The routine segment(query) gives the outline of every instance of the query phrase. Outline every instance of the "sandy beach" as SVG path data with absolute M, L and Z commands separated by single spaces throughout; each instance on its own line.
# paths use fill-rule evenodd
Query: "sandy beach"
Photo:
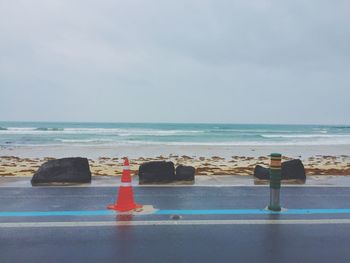
M 346 145 L 342 146 L 316 146 L 312 147 L 300 146 L 261 146 L 257 147 L 249 146 L 232 147 L 216 146 L 209 147 L 205 146 L 145 146 L 139 147 L 128 146 L 116 148 L 112 147 L 73 146 L 31 147 L 3 147 L 0 151 L 0 176 L 32 176 L 42 163 L 50 159 L 76 156 L 87 157 L 89 160 L 91 171 L 94 176 L 105 176 L 118 175 L 122 172 L 123 157 L 129 157 L 131 165 L 131 170 L 133 175 L 137 175 L 139 165 L 145 162 L 159 160 L 172 161 L 176 165 L 190 165 L 196 167 L 196 175 L 240 175 L 244 176 L 253 174 L 254 168 L 257 164 L 265 166 L 269 166 L 269 153 L 274 152 L 279 152 L 283 154 L 283 159 L 286 160 L 298 158 L 301 159 L 305 167 L 307 175 L 350 175 L 350 156 L 346 153 L 350 153 L 350 146 Z

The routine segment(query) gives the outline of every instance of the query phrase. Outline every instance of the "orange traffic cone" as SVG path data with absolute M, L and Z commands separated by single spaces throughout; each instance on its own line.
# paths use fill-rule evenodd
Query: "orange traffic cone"
M 129 211 L 137 208 L 141 208 L 142 206 L 135 203 L 133 195 L 132 185 L 131 182 L 131 175 L 130 173 L 129 162 L 127 158 L 125 158 L 123 171 L 121 179 L 121 184 L 119 188 L 118 196 L 117 201 L 116 203 L 108 206 L 108 209 L 110 209 L 122 212 Z

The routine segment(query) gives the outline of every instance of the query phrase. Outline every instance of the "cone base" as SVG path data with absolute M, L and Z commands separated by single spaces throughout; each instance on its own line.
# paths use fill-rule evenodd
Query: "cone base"
M 107 206 L 108 209 L 117 211 L 121 212 L 125 212 L 140 208 L 144 207 L 143 206 L 139 204 L 135 204 L 125 207 L 126 206 L 121 206 L 117 204 L 112 204 Z

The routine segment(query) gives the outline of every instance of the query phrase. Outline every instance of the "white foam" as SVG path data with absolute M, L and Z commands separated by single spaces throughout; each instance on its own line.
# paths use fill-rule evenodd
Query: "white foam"
M 57 130 L 53 128 L 48 128 L 48 130 L 43 130 L 33 127 L 23 128 L 15 127 L 11 127 L 6 130 L 0 130 L 0 134 L 7 134 L 5 135 L 18 134 L 36 135 L 43 134 L 97 134 L 95 135 L 102 134 L 107 134 L 120 136 L 124 137 L 133 136 L 160 136 L 183 135 L 187 135 L 203 133 L 205 131 L 197 130 L 166 130 L 144 129 L 133 129 L 111 128 L 65 128 L 61 130 Z
M 232 129 L 235 133 L 232 132 L 231 139 L 226 132 L 231 130 L 217 130 L 218 135 L 212 134 L 213 129 L 193 130 L 179 130 L 175 129 L 169 130 L 138 128 L 65 128 L 61 130 L 57 130 L 49 127 L 45 130 L 41 130 L 36 127 L 10 127 L 6 130 L 0 130 L 0 135 L 21 135 L 25 138 L 26 135 L 30 135 L 37 136 L 34 145 L 75 145 L 88 146 L 89 144 L 94 146 L 97 144 L 102 146 L 121 145 L 165 145 L 188 146 L 285 146 L 339 145 L 350 145 L 350 134 L 325 134 L 325 130 L 320 130 L 316 133 L 298 133 L 294 134 L 290 131 L 286 132 L 280 131 L 270 135 L 264 128 L 263 132 L 257 132 L 259 129 L 244 133 L 239 130 Z M 11 145 L 19 146 L 23 145 L 14 141 Z M 171 136 L 183 136 L 180 141 L 175 137 Z M 43 135 L 53 135 L 49 139 Z M 157 137 L 163 137 L 162 141 Z M 40 142 L 41 137 L 45 140 Z M 209 140 L 205 141 L 209 135 Z M 27 141 L 29 144 L 33 141 Z M 238 139 L 242 137 L 245 139 Z M 80 137 L 79 135 L 85 135 Z
M 65 143 L 92 143 L 109 142 L 114 142 L 114 140 L 110 139 L 55 139 L 55 141 L 57 141 Z

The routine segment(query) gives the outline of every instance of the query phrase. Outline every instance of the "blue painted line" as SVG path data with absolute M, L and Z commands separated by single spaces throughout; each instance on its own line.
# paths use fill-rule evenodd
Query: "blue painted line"
M 183 215 L 248 215 L 271 214 L 281 214 L 296 215 L 319 214 L 350 214 L 350 209 L 293 209 L 277 212 L 272 211 L 263 209 L 234 209 L 232 210 L 158 210 L 153 214 L 160 215 L 180 214 Z
M 231 210 L 226 209 L 224 210 L 159 210 L 154 213 L 154 214 L 159 215 L 169 215 L 173 214 L 190 215 L 231 215 L 250 214 L 270 214 L 270 211 L 259 209 L 251 209 L 243 210 L 239 209 Z
M 223 210 L 158 210 L 151 214 L 156 215 L 169 215 L 173 214 L 186 215 L 259 215 L 274 214 L 297 215 L 324 214 L 350 214 L 350 209 L 291 209 L 279 212 L 276 212 L 263 209 L 225 209 Z M 22 212 L 0 212 L 0 217 L 35 217 L 66 216 L 99 216 L 116 215 L 116 212 L 112 210 L 87 210 L 85 211 L 52 211 L 38 212 L 34 211 Z

